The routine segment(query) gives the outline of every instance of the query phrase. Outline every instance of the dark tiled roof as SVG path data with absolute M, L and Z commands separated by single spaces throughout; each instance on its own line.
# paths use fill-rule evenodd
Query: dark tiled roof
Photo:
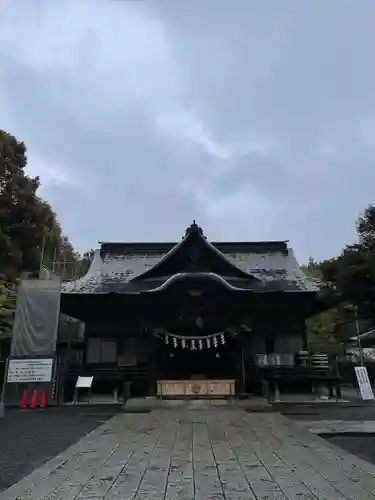
M 140 290 L 130 281 L 140 276 L 160 261 L 176 244 L 168 243 L 102 243 L 102 248 L 95 251 L 95 255 L 87 275 L 77 281 L 67 282 L 62 285 L 62 293 L 98 293 L 117 292 L 129 293 Z M 283 242 L 229 243 L 212 243 L 216 248 L 222 252 L 226 259 L 238 268 L 251 276 L 259 278 L 259 283 L 263 284 L 262 291 L 284 290 L 289 291 L 314 292 L 319 291 L 319 287 L 305 276 L 299 266 L 292 250 Z M 248 288 L 248 284 L 243 287 Z M 236 286 L 240 286 L 237 282 Z

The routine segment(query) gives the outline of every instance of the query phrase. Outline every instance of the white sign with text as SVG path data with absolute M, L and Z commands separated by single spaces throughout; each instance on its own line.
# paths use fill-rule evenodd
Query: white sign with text
M 52 378 L 53 359 L 10 359 L 9 363 L 7 381 L 9 383 L 19 383 L 42 382 L 51 382 Z
M 76 387 L 79 388 L 91 388 L 93 381 L 93 376 L 88 377 L 80 376 L 77 378 Z
M 357 366 L 355 367 L 354 367 L 357 380 L 361 395 L 363 400 L 373 400 L 374 396 L 371 385 L 368 375 L 367 368 L 363 366 Z

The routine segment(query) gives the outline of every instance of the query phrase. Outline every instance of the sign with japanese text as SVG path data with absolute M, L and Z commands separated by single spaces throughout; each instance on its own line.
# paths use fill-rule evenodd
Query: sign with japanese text
M 80 376 L 77 378 L 76 387 L 79 388 L 91 388 L 93 381 L 93 376 L 88 377 Z
M 53 359 L 10 359 L 9 364 L 7 380 L 8 383 L 19 383 L 42 382 L 51 382 L 52 378 Z
M 358 366 L 354 367 L 357 380 L 361 395 L 363 400 L 373 400 L 374 396 L 368 375 L 367 368 L 363 366 Z

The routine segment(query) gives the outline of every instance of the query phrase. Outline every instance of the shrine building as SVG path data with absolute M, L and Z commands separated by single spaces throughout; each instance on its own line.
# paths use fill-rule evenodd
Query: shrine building
M 61 312 L 85 323 L 84 334 L 70 339 L 59 338 L 58 354 L 60 373 L 65 385 L 71 386 L 78 375 L 93 376 L 98 391 L 122 391 L 125 382 L 131 383 L 131 396 L 214 396 L 260 392 L 263 382 L 274 378 L 307 377 L 305 357 L 307 349 L 305 319 L 329 307 L 327 296 L 318 285 L 303 274 L 291 249 L 285 241 L 257 242 L 209 242 L 194 220 L 179 243 L 136 243 L 102 242 L 100 249 L 96 251 L 87 274 L 78 280 L 62 283 Z M 202 385 L 193 381 L 210 381 Z

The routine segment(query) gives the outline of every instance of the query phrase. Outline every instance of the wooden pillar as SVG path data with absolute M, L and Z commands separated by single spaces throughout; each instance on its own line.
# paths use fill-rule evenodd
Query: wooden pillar
M 240 341 L 240 350 L 241 372 L 242 392 L 242 393 L 246 393 L 247 391 L 246 376 L 246 367 L 245 346 L 245 340 L 243 335 Z
M 331 380 L 329 380 L 328 383 L 328 389 L 329 397 L 330 399 L 334 398 L 334 389 L 333 384 Z
M 274 334 L 272 333 L 268 333 L 266 339 L 266 352 L 267 354 L 274 353 L 275 345 L 274 338 Z
M 158 340 L 154 336 L 150 334 L 149 353 L 148 352 L 149 358 L 149 365 L 150 369 L 149 376 L 149 387 L 148 391 L 150 396 L 155 396 L 157 391 L 157 382 L 158 376 L 157 353 L 157 344 Z
M 300 322 L 302 323 L 301 327 L 303 332 L 302 340 L 303 338 L 303 351 L 308 351 L 307 333 L 306 332 L 306 322 L 304 319 Z
M 280 401 L 280 395 L 279 382 L 276 380 L 275 380 L 273 385 L 274 387 L 274 401 L 276 402 Z

